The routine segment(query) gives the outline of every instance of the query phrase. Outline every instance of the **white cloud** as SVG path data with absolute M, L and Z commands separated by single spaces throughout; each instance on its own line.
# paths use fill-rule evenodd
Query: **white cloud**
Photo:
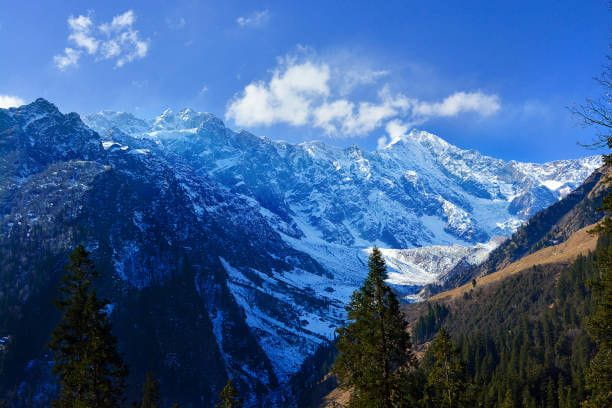
M 270 125 L 275 123 L 284 122 L 293 125 L 304 125 L 308 123 L 313 104 L 325 97 L 329 94 L 328 82 L 329 78 L 329 68 L 323 65 L 319 65 L 309 62 L 301 64 L 291 64 L 273 72 L 272 78 L 268 83 L 260 82 L 254 82 L 246 86 L 242 94 L 234 99 L 229 105 L 226 116 L 233 119 L 238 123 L 245 126 L 262 125 Z
M 132 10 L 128 10 L 122 14 L 115 16 L 110 23 L 104 23 L 99 26 L 99 29 L 103 32 L 109 34 L 116 32 L 120 32 L 126 29 L 130 29 L 135 22 L 136 18 Z
M 388 135 L 389 136 L 383 135 L 377 139 L 377 149 L 382 149 L 389 145 L 389 143 L 394 143 L 400 140 L 407 135 L 411 125 L 396 119 L 387 122 L 385 129 Z
M 99 45 L 99 41 L 91 35 L 91 31 L 93 23 L 90 17 L 81 15 L 77 17 L 70 17 L 68 20 L 68 24 L 71 30 L 71 32 L 68 38 L 72 41 L 79 47 L 85 49 L 90 54 L 95 54 Z
M 357 136 L 367 134 L 380 127 L 385 127 L 391 141 L 407 132 L 409 127 L 437 117 L 453 117 L 466 112 L 471 112 L 484 117 L 492 115 L 501 109 L 499 96 L 477 92 L 456 92 L 437 102 L 422 101 L 399 93 L 393 94 L 387 86 L 381 86 L 374 100 L 361 100 L 346 96 L 347 73 L 352 72 L 353 78 L 348 82 L 376 85 L 380 78 L 388 75 L 388 71 L 362 71 L 362 76 L 358 75 L 349 67 L 344 72 L 310 56 L 300 61 L 294 57 L 281 58 L 279 65 L 272 71 L 270 80 L 251 82 L 229 102 L 225 117 L 240 126 L 266 126 L 281 123 L 297 126 L 310 126 L 322 129 L 326 134 L 343 137 Z M 386 143 L 388 138 L 384 137 L 379 143 Z
M 332 102 L 325 102 L 313 110 L 314 120 L 314 125 L 323 129 L 328 133 L 333 133 L 335 130 L 334 122 L 347 120 L 346 118 L 351 117 L 354 109 L 354 104 L 344 99 L 340 99 Z
M 264 26 L 269 20 L 270 14 L 268 10 L 262 10 L 260 11 L 256 11 L 246 16 L 241 16 L 236 19 L 237 24 L 242 28 L 251 27 L 255 28 Z
M 396 141 L 400 139 L 408 133 L 409 127 L 408 125 L 398 120 L 393 120 L 388 122 L 385 128 L 389 136 L 391 142 Z
M 362 85 L 371 85 L 390 74 L 389 70 L 373 70 L 361 67 L 342 67 L 338 69 L 342 71 L 339 74 L 341 80 L 339 84 L 338 89 L 340 95 L 347 95 L 355 88 Z
M 25 104 L 24 100 L 16 96 L 8 95 L 1 95 L 0 93 L 0 108 L 3 109 L 20 106 Z
M 489 95 L 478 92 L 457 92 L 445 98 L 442 102 L 435 103 L 421 102 L 415 102 L 414 110 L 415 114 L 425 117 L 433 117 L 437 116 L 444 117 L 451 117 L 466 112 L 475 112 L 482 116 L 489 116 L 499 111 L 501 105 L 498 95 Z
M 94 56 L 96 60 L 114 60 L 116 67 L 121 67 L 127 63 L 143 58 L 147 55 L 150 41 L 141 39 L 138 31 L 133 27 L 137 17 L 131 9 L 114 17 L 110 22 L 101 24 L 96 26 L 91 16 L 80 15 L 76 17 L 72 16 L 68 18 L 69 33 L 68 40 L 74 46 L 65 48 L 62 54 L 54 56 L 54 62 L 57 68 L 61 70 L 77 65 L 83 51 L 90 55 Z
M 383 135 L 377 139 L 377 149 L 380 150 L 384 148 L 388 145 L 388 141 L 386 136 Z
M 80 58 L 81 52 L 72 48 L 68 47 L 64 49 L 64 53 L 53 57 L 54 62 L 57 68 L 61 70 L 64 70 L 71 66 L 77 65 Z

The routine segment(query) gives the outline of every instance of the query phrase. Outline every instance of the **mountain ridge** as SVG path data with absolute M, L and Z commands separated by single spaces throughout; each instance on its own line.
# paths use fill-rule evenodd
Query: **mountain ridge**
M 219 160 L 204 149 L 223 147 L 226 158 L 238 160 L 236 150 L 248 148 L 260 148 L 269 155 L 273 155 L 277 165 L 283 164 L 285 173 L 302 171 L 293 163 L 286 163 L 290 159 L 310 160 L 326 171 L 342 173 L 342 177 L 333 179 L 341 190 L 345 183 L 351 184 L 366 183 L 377 169 L 386 174 L 401 174 L 393 179 L 378 175 L 377 181 L 396 184 L 390 189 L 382 192 L 386 195 L 410 194 L 411 186 L 405 185 L 412 181 L 418 186 L 418 170 L 437 170 L 438 177 L 427 182 L 438 184 L 425 186 L 434 195 L 430 197 L 438 203 L 429 205 L 429 211 L 447 219 L 444 226 L 460 239 L 482 242 L 485 235 L 510 232 L 517 223 L 531 215 L 546 202 L 552 202 L 578 185 L 571 178 L 583 179 L 600 164 L 600 158 L 596 156 L 578 160 L 560 160 L 539 165 L 531 163 L 507 162 L 482 155 L 477 152 L 458 148 L 429 133 L 414 131 L 381 150 L 366 152 L 355 146 L 342 149 L 328 146 L 321 142 L 306 142 L 291 144 L 258 137 L 245 131 L 233 132 L 226 128 L 221 120 L 210 114 L 203 114 L 184 109 L 174 116 L 169 110 L 150 122 L 155 123 L 148 132 L 140 132 L 131 136 L 146 137 L 175 151 L 199 155 L 200 160 Z M 457 191 L 441 189 L 440 178 L 448 182 L 448 178 L 457 183 L 463 183 L 462 187 L 477 198 L 496 199 L 502 198 L 512 203 L 509 210 L 515 219 L 507 226 L 488 225 L 487 231 L 481 231 L 463 210 L 470 211 L 473 204 L 459 197 Z M 436 164 L 435 168 L 407 158 L 409 149 L 428 157 Z M 513 176 L 522 178 L 531 185 L 528 191 L 519 190 L 506 180 Z M 421 246 L 424 242 L 415 237 L 406 236 L 393 247 Z M 109 131 L 109 127 L 97 127 L 101 114 L 87 116 L 86 121 L 102 134 Z M 337 230 L 333 233 L 345 236 L 336 239 L 352 242 L 359 239 L 346 230 Z M 400 206 L 410 206 L 413 212 L 423 212 L 417 203 L 399 202 Z M 479 174 L 471 167 L 478 166 L 482 169 L 494 167 L 499 173 L 486 172 Z M 560 173 L 570 174 L 566 178 L 551 184 L 551 178 L 559 178 Z M 198 115 L 204 119 L 197 127 L 192 127 L 194 118 Z M 177 117 L 183 117 L 184 111 L 189 111 L 190 115 L 176 126 Z M 210 172 L 220 173 L 225 169 L 215 169 L 196 163 Z M 331 214 L 322 220 L 321 224 L 335 221 Z M 372 234 L 362 230 L 359 235 L 365 235 L 367 240 L 371 242 Z M 237 138 L 233 146 L 224 138 Z M 160 123 L 174 123 L 169 127 L 160 127 Z M 443 191 L 441 199 L 436 196 L 437 190 Z M 385 232 L 379 230 L 377 240 Z M 556 167 L 564 171 L 550 171 Z M 367 220 L 361 219 L 359 223 L 366 224 Z M 392 163 L 385 167 L 384 160 Z M 196 146 L 198 141 L 204 146 Z M 318 225 L 322 230 L 326 225 Z M 395 237 L 403 234 L 396 232 Z M 401 151 L 392 153 L 402 147 Z
M 75 114 L 63 114 L 47 101 L 37 100 L 32 104 L 0 111 L 0 167 L 7 176 L 0 184 L 0 253 L 3 267 L 0 276 L 0 292 L 10 314 L 0 314 L 0 335 L 15 339 L 7 357 L 14 382 L 0 384 L 2 391 L 27 390 L 22 396 L 39 395 L 45 388 L 25 366 L 33 360 L 32 370 L 45 367 L 45 327 L 38 328 L 30 340 L 20 322 L 33 318 L 28 313 L 50 303 L 64 257 L 76 244 L 83 243 L 98 264 L 103 277 L 99 288 L 113 303 L 112 320 L 132 368 L 145 371 L 149 361 L 159 361 L 154 368 L 168 387 L 165 394 L 180 401 L 210 401 L 226 378 L 233 378 L 251 405 L 289 401 L 285 386 L 307 357 L 333 338 L 335 328 L 344 323 L 344 306 L 365 275 L 368 248 L 374 244 L 387 248 L 415 248 L 430 245 L 477 245 L 496 232 L 507 231 L 524 216 L 507 211 L 515 194 L 537 198 L 516 204 L 525 214 L 557 199 L 562 188 L 577 186 L 596 163 L 595 159 L 561 162 L 571 170 L 572 179 L 556 180 L 558 185 L 542 197 L 532 191 L 555 176 L 540 165 L 542 180 L 531 178 L 514 165 L 458 149 L 432 150 L 410 138 L 383 153 L 368 153 L 358 148 L 336 149 L 317 142 L 294 145 L 227 129 L 217 117 L 186 110 L 177 116 L 168 111 L 158 120 L 139 122 L 130 117 L 122 132 L 119 125 L 93 131 Z M 412 285 L 409 274 L 432 259 L 424 256 L 397 263 L 403 287 L 415 292 L 424 282 Z M 495 162 L 497 174 L 467 174 L 470 164 L 484 166 Z M 142 137 L 125 133 L 145 127 L 152 133 Z M 51 323 L 55 317 L 48 307 L 40 312 Z M 155 303 L 156 296 L 163 296 L 163 309 Z M 434 271 L 429 278 L 436 279 L 442 271 Z M 105 114 L 119 121 L 125 116 Z M 192 338 L 202 339 L 199 345 L 192 344 Z M 193 391 L 184 393 L 181 384 Z

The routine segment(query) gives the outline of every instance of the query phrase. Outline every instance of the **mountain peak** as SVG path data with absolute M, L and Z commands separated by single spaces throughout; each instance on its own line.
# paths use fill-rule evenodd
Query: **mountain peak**
M 392 147 L 397 145 L 400 146 L 413 141 L 417 142 L 423 145 L 427 145 L 431 147 L 436 147 L 440 149 L 445 149 L 452 145 L 440 137 L 432 133 L 417 129 L 413 129 L 408 132 L 393 136 L 387 144 L 382 148 L 384 149 Z
M 57 110 L 57 108 L 54 104 L 43 98 L 39 97 L 35 101 L 28 105 L 32 105 L 42 107 L 53 110 Z
M 64 117 L 56 106 L 43 98 L 39 98 L 28 104 L 17 107 L 10 108 L 7 110 L 12 117 L 16 120 L 24 130 L 33 124 L 38 122 L 46 118 L 53 118 L 57 120 Z M 66 115 L 65 118 L 71 120 L 77 119 L 70 115 Z
M 13 108 L 11 110 L 24 113 L 35 113 L 39 115 L 47 113 L 55 115 L 57 114 L 61 114 L 58 108 L 52 103 L 43 98 L 37 98 L 36 100 L 28 104 Z

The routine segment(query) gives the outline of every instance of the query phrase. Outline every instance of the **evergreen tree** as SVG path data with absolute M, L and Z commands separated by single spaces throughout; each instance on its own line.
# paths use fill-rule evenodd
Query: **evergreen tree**
M 98 276 L 85 248 L 79 245 L 71 254 L 60 289 L 61 294 L 56 304 L 63 314 L 61 321 L 53 332 L 50 347 L 54 353 L 54 371 L 59 377 L 60 392 L 58 398 L 54 403 L 55 407 L 84 408 L 97 408 L 116 407 L 120 405 L 125 387 L 126 368 L 116 348 L 116 340 L 112 335 L 106 309 L 108 302 L 99 299 L 92 287 L 92 280 Z
M 512 393 L 513 392 L 509 389 L 508 389 L 503 400 L 502 405 L 501 403 L 501 408 L 514 408 L 514 401 Z
M 528 387 L 524 387 L 523 389 L 522 402 L 522 407 L 525 408 L 536 408 L 536 403 L 529 391 Z
M 231 380 L 228 380 L 226 384 L 222 390 L 219 396 L 219 400 L 216 405 L 216 408 L 238 408 L 242 407 L 242 403 L 238 396 L 237 390 L 235 389 Z
M 593 289 L 593 311 L 587 320 L 587 328 L 596 345 L 597 350 L 591 361 L 586 373 L 586 385 L 591 394 L 583 406 L 590 408 L 612 406 L 612 245 L 611 241 L 612 231 L 612 221 L 610 217 L 606 216 L 598 231 L 606 244 L 599 253 L 597 261 L 598 273 L 591 285 Z M 604 202 L 604 210 L 609 214 L 612 210 L 612 196 L 607 196 Z
M 141 408 L 160 408 L 160 399 L 159 382 L 151 372 L 148 372 L 146 375 L 144 385 L 143 383 Z
M 604 199 L 603 206 L 605 213 L 604 220 L 596 230 L 605 239 L 606 247 L 601 253 L 598 260 L 598 276 L 592 281 L 594 310 L 587 320 L 587 326 L 589 333 L 596 343 L 597 350 L 587 370 L 586 377 L 586 386 L 591 394 L 583 405 L 587 407 L 608 407 L 612 405 L 612 247 L 609 243 L 612 232 L 612 195 L 608 194 Z M 608 63 L 605 70 L 597 80 L 603 89 L 602 96 L 598 99 L 587 99 L 586 104 L 573 109 L 574 113 L 578 115 L 586 125 L 593 126 L 599 130 L 598 139 L 594 146 L 612 148 L 612 64 Z M 612 154 L 603 154 L 604 165 L 609 168 L 612 164 Z M 612 56 L 608 56 L 608 61 L 612 60 Z M 609 186 L 610 180 L 606 180 Z
M 427 360 L 431 361 L 425 368 L 427 375 L 427 380 L 424 400 L 423 401 L 426 407 L 452 408 L 469 406 L 470 402 L 468 396 L 469 390 L 465 378 L 463 365 L 460 359 L 459 353 L 445 329 L 441 329 L 427 352 Z
M 363 287 L 354 293 L 347 309 L 350 322 L 346 327 L 338 329 L 337 346 L 339 353 L 333 368 L 342 388 L 351 389 L 350 406 L 385 407 L 408 406 L 415 401 L 410 394 L 410 385 L 409 380 L 412 369 L 416 364 L 409 335 L 406 329 L 407 325 L 400 310 L 397 298 L 385 282 L 387 275 L 385 262 L 380 251 L 374 248 L 368 262 L 369 273 Z
M 549 379 L 546 384 L 546 408 L 555 408 L 557 403 L 557 399 L 554 392 L 554 385 L 552 379 Z

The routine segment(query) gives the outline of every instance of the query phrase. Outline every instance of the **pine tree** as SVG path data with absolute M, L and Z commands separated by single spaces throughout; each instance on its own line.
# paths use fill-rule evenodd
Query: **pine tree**
M 522 398 L 522 407 L 525 408 L 536 408 L 536 403 L 532 396 L 531 395 L 528 387 L 524 387 L 523 389 Z
M 515 406 L 513 397 L 512 392 L 510 389 L 508 389 L 503 400 L 502 405 L 501 403 L 501 408 L 514 408 L 514 406 Z
M 593 311 L 587 320 L 587 328 L 597 347 L 597 351 L 591 361 L 586 373 L 586 385 L 591 394 L 583 406 L 590 408 L 612 406 L 612 244 L 611 240 L 612 234 L 612 218 L 607 215 L 598 230 L 600 237 L 606 244 L 598 252 L 598 275 L 591 285 L 593 289 Z M 608 214 L 612 213 L 612 194 L 605 198 L 603 207 Z
M 142 401 L 140 407 L 143 408 L 159 408 L 160 404 L 160 399 L 159 382 L 151 372 L 148 372 L 146 375 L 145 380 L 142 391 Z
M 465 378 L 463 364 L 460 359 L 459 353 L 445 329 L 441 329 L 427 352 L 427 360 L 431 360 L 425 368 L 427 372 L 427 380 L 424 401 L 424 405 L 428 407 L 434 407 L 447 408 L 462 407 L 470 405 L 468 396 L 469 390 Z
M 605 212 L 604 219 L 597 230 L 606 242 L 605 248 L 600 251 L 598 262 L 599 277 L 593 284 L 593 290 L 594 310 L 587 322 L 587 327 L 597 346 L 597 351 L 590 363 L 586 376 L 586 385 L 591 394 L 584 404 L 585 407 L 593 407 L 612 406 L 612 246 L 610 242 L 612 234 L 612 195 L 608 194 L 604 199 L 602 208 Z M 605 71 L 598 80 L 604 89 L 603 96 L 600 100 L 588 100 L 586 105 L 575 111 L 584 121 L 588 125 L 593 125 L 604 131 L 599 136 L 599 145 L 612 149 L 612 125 L 610 108 L 612 99 L 612 64 L 608 64 Z M 609 168 L 612 164 L 612 154 L 603 154 L 604 165 Z M 606 180 L 609 186 L 610 180 Z M 612 59 L 608 55 L 608 60 Z
M 99 299 L 92 287 L 92 280 L 98 276 L 87 252 L 82 246 L 78 246 L 71 254 L 60 289 L 61 294 L 56 304 L 63 314 L 61 321 L 53 332 L 50 347 L 54 353 L 54 372 L 59 376 L 60 394 L 54 405 L 63 408 L 116 407 L 120 405 L 125 387 L 126 368 L 116 348 L 116 340 L 112 335 L 106 309 L 108 302 Z
M 242 403 L 238 396 L 237 390 L 235 389 L 231 380 L 228 380 L 226 384 L 222 390 L 219 396 L 219 400 L 216 405 L 216 408 L 238 408 L 242 407 Z
M 354 293 L 347 309 L 350 322 L 347 326 L 338 330 L 337 346 L 339 354 L 334 364 L 333 370 L 338 377 L 341 387 L 351 390 L 350 406 L 371 406 L 388 408 L 409 405 L 411 400 L 409 379 L 410 373 L 416 365 L 409 334 L 406 330 L 407 325 L 400 310 L 397 298 L 385 282 L 387 275 L 385 262 L 380 251 L 374 248 L 368 262 L 369 273 L 363 287 Z
M 552 379 L 549 379 L 546 384 L 546 408 L 555 408 L 557 404 L 557 398 L 555 395 L 554 389 L 554 385 Z

